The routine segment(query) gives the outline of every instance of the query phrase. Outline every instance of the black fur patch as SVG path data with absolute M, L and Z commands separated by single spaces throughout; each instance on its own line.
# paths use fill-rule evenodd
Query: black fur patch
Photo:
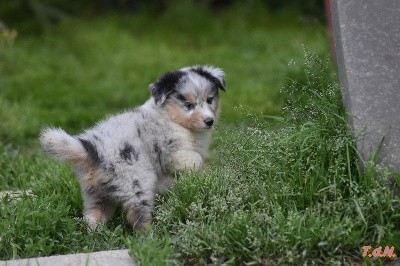
M 120 150 L 120 157 L 124 160 L 128 162 L 133 160 L 133 158 L 136 162 L 139 158 L 139 153 L 135 150 L 133 146 L 127 143 L 126 142 L 122 150 Z
M 147 200 L 142 200 L 141 203 L 142 206 L 146 206 L 149 207 L 150 205 Z
M 225 91 L 225 84 L 224 80 L 221 84 L 221 81 L 217 78 L 214 76 L 209 72 L 205 70 L 201 67 L 196 67 L 198 68 L 193 68 L 192 70 L 199 75 L 207 79 L 211 82 L 215 84 L 216 87 L 221 89 L 221 90 Z
M 150 86 L 150 88 L 151 92 L 156 104 L 157 104 L 162 100 L 163 96 L 167 97 L 174 91 L 177 84 L 182 77 L 183 76 L 187 74 L 181 71 L 176 71 L 174 72 L 169 72 L 165 74 L 156 82 Z
M 101 160 L 98 153 L 95 145 L 91 142 L 90 141 L 79 138 L 79 140 L 87 153 L 93 162 L 97 165 L 99 165 L 101 162 Z
M 112 181 L 112 179 L 108 179 L 110 180 L 102 181 L 101 184 L 103 187 L 109 186 Z
M 161 164 L 162 152 L 160 147 L 158 143 L 159 142 L 155 142 L 154 145 L 154 151 L 157 155 L 157 159 L 160 164 Z
M 134 180 L 132 184 L 132 187 L 135 191 L 135 189 L 139 189 L 140 191 L 141 187 L 140 184 L 138 180 Z
M 107 193 L 111 193 L 116 191 L 120 189 L 119 188 L 117 185 L 109 184 L 104 186 L 104 189 Z
M 174 149 L 178 147 L 179 145 L 179 141 L 176 139 L 170 139 L 164 142 L 166 143 L 164 145 L 170 149 Z
M 138 191 L 135 193 L 136 197 L 140 197 L 145 193 L 142 191 Z
M 137 133 L 139 138 L 141 138 L 141 132 L 140 128 L 137 128 Z
M 176 94 L 176 98 L 182 102 L 186 102 L 187 100 L 182 94 L 178 93 Z
M 116 176 L 116 168 L 114 164 L 112 163 L 108 163 L 105 165 L 103 165 L 103 170 L 108 173 L 114 176 Z
M 85 187 L 85 190 L 87 194 L 92 195 L 95 193 L 96 193 L 97 190 L 96 187 L 92 186 L 89 186 Z

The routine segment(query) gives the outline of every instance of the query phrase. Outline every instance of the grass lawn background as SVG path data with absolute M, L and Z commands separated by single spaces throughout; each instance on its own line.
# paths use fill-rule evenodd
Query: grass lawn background
M 2 47 L 0 53 L 0 190 L 31 189 L 34 196 L 23 196 L 20 202 L 7 197 L 0 200 L 0 259 L 6 259 L 130 247 L 132 256 L 143 265 L 225 263 L 231 264 L 256 263 L 324 263 L 361 261 L 361 245 L 399 245 L 399 200 L 391 197 L 384 184 L 389 172 L 370 163 L 365 175 L 361 173 L 354 147 L 354 140 L 349 132 L 342 107 L 335 74 L 329 64 L 321 62 L 307 51 L 304 65 L 304 46 L 325 58 L 329 58 L 328 43 L 324 25 L 312 22 L 291 10 L 273 14 L 264 9 L 250 5 L 230 9 L 222 13 L 212 13 L 198 6 L 179 4 L 156 18 L 142 12 L 132 16 L 119 14 L 90 18 L 68 18 L 44 34 L 21 33 L 13 44 Z M 184 174 L 170 194 L 157 199 L 154 226 L 147 236 L 137 235 L 124 225 L 124 213 L 120 214 L 104 228 L 89 235 L 82 219 L 82 204 L 78 182 L 67 165 L 48 159 L 41 153 L 37 139 L 40 129 L 48 125 L 61 126 L 71 133 L 78 133 L 105 116 L 144 102 L 149 96 L 148 86 L 164 72 L 195 64 L 209 64 L 224 68 L 227 78 L 227 91 L 221 95 L 222 115 L 214 136 L 210 167 L 202 174 Z
M 262 9 L 233 9 L 221 14 L 213 14 L 198 7 L 195 11 L 191 5 L 180 4 L 162 16 L 154 19 L 148 14 L 109 16 L 90 19 L 70 19 L 53 28 L 52 33 L 40 35 L 20 34 L 14 45 L 3 48 L 1 64 L 1 113 L 0 138 L 4 142 L 23 143 L 36 138 L 41 127 L 48 124 L 61 126 L 73 132 L 78 132 L 106 115 L 144 102 L 149 96 L 148 85 L 156 80 L 162 73 L 189 65 L 200 64 L 210 64 L 223 68 L 227 74 L 228 92 L 222 96 L 222 120 L 228 123 L 241 124 L 244 117 L 234 108 L 240 105 L 253 107 L 254 111 L 270 114 L 280 114 L 283 100 L 279 92 L 284 83 L 290 60 L 302 58 L 302 44 L 315 52 L 327 55 L 328 49 L 325 26 L 317 24 L 308 23 L 295 14 L 287 13 L 273 15 Z

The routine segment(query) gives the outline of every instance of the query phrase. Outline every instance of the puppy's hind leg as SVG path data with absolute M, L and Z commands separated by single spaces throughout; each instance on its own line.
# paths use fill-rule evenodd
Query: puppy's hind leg
M 98 227 L 98 226 L 102 225 L 109 221 L 113 215 L 115 210 L 115 204 L 109 200 L 96 195 L 85 192 L 84 199 L 84 218 L 87 222 L 90 230 L 95 231 Z
M 104 225 L 111 217 L 114 212 L 114 207 L 109 206 L 108 203 L 102 202 L 98 202 L 91 207 L 87 209 L 85 209 L 85 212 L 84 217 L 88 224 L 89 228 L 91 231 L 95 231 L 98 227 Z
M 130 206 L 126 208 L 128 209 L 127 214 L 127 220 L 128 224 L 132 226 L 132 228 L 136 230 L 145 232 L 149 227 L 151 224 L 152 219 L 152 215 L 151 213 L 153 209 L 153 205 L 154 203 L 149 200 L 144 200 L 138 204 L 130 205 Z
M 90 229 L 94 230 L 101 224 L 103 224 L 110 220 L 115 210 L 115 204 L 111 200 L 106 197 L 101 189 L 102 177 L 98 170 L 93 167 L 89 168 L 76 167 L 75 170 L 76 173 L 80 182 L 81 190 L 82 195 L 84 203 L 84 217 L 88 224 Z
M 155 186 L 157 179 L 156 175 L 153 171 L 148 170 L 144 171 L 137 171 L 133 174 L 129 180 L 129 184 L 126 184 L 125 188 L 129 188 L 129 193 L 124 192 L 124 196 L 130 195 L 128 199 L 126 196 L 123 205 L 124 208 L 127 212 L 127 222 L 135 229 L 140 231 L 144 231 L 150 226 L 152 217 L 152 213 L 154 205 L 155 190 Z

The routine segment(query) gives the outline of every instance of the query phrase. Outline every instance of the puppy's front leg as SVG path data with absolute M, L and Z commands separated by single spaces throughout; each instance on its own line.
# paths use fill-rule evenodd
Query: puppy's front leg
M 178 150 L 173 156 L 173 162 L 174 170 L 176 171 L 189 170 L 193 170 L 198 171 L 201 167 L 203 164 L 203 160 L 202 156 L 198 153 L 194 151 L 190 150 Z

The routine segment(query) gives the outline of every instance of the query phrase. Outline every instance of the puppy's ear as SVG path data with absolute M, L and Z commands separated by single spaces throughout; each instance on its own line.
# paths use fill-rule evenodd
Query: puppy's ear
M 197 73 L 199 75 L 209 80 L 216 85 L 216 87 L 224 91 L 225 91 L 225 75 L 222 69 L 211 66 L 197 66 L 193 68 L 193 71 Z
M 154 83 L 149 86 L 149 88 L 154 99 L 157 105 L 161 105 L 171 93 L 175 91 L 177 84 L 182 76 L 186 74 L 185 73 L 181 71 L 176 71 L 174 72 L 169 72 L 165 74 L 161 77 Z

